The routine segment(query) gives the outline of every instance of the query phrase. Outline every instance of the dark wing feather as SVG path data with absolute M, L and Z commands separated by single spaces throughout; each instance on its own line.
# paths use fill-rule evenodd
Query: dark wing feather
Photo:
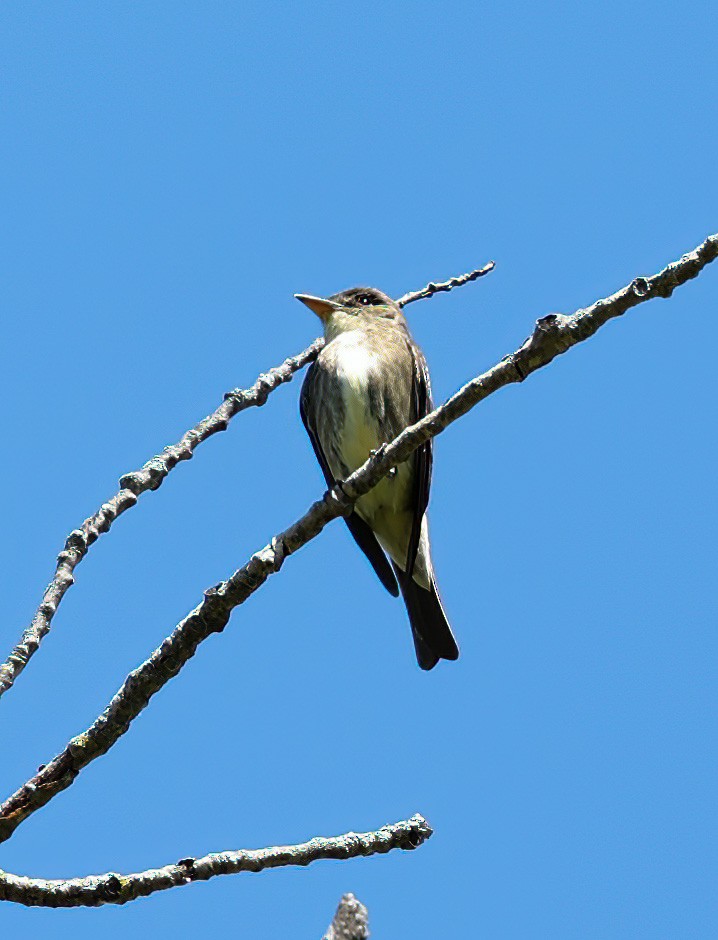
M 333 487 L 336 482 L 331 472 L 315 432 L 310 416 L 312 387 L 315 382 L 315 365 L 312 364 L 307 373 L 301 389 L 300 400 L 300 414 L 305 428 L 308 434 L 316 457 L 325 478 L 326 483 L 329 488 Z M 314 388 L 314 396 L 318 394 L 319 390 Z
M 412 527 L 407 553 L 406 576 L 412 576 L 420 539 L 422 520 L 428 505 L 433 459 L 432 438 L 414 452 L 414 492 L 412 501 L 413 509 Z M 428 414 L 433 408 L 429 372 L 423 353 L 411 339 L 408 343 L 413 363 L 412 412 L 412 422 L 419 420 Z
M 345 521 L 354 539 L 369 561 L 384 587 L 393 597 L 398 597 L 400 592 L 394 573 L 386 556 L 369 526 L 354 512 L 345 517 Z
M 369 561 L 384 587 L 395 597 L 399 596 L 399 588 L 392 568 L 385 554 L 369 526 L 353 511 L 345 520 L 350 532 L 358 545 Z M 300 397 L 300 414 L 328 487 L 332 488 L 337 482 L 333 477 L 319 440 L 313 426 L 310 394 L 316 378 L 314 363 L 310 368 L 304 381 Z M 314 392 L 314 401 L 319 390 L 315 387 Z

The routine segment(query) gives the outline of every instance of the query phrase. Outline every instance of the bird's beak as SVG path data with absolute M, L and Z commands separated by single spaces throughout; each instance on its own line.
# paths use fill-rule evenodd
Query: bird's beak
M 308 307 L 323 321 L 329 318 L 334 311 L 341 308 L 342 305 L 332 300 L 305 294 L 295 294 L 294 296 Z

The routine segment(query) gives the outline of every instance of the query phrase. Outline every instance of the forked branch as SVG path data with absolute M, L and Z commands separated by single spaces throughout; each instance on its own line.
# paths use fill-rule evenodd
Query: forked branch
M 403 431 L 394 441 L 381 448 L 342 484 L 325 493 L 297 522 L 279 534 L 227 580 L 208 590 L 199 606 L 182 621 L 156 651 L 128 677 L 100 717 L 0 807 L 0 841 L 6 841 L 22 821 L 71 784 L 84 767 L 109 750 L 153 696 L 194 654 L 200 642 L 225 628 L 232 610 L 253 594 L 273 573 L 279 571 L 286 558 L 319 534 L 330 521 L 351 511 L 354 502 L 379 482 L 394 466 L 406 460 L 417 447 L 436 435 L 498 389 L 520 381 L 573 346 L 594 334 L 602 325 L 636 305 L 656 297 L 668 297 L 676 287 L 693 278 L 718 255 L 718 235 L 713 235 L 693 251 L 651 278 L 639 277 L 615 294 L 571 315 L 551 314 L 538 320 L 532 334 L 518 350 L 481 375 L 476 377 L 426 417 Z
M 518 349 L 487 372 L 476 377 L 436 410 L 401 433 L 395 440 L 381 448 L 341 485 L 333 488 L 298 521 L 276 537 L 227 580 L 206 592 L 203 602 L 182 621 L 150 658 L 131 674 L 100 717 L 0 807 L 0 841 L 7 840 L 22 821 L 72 783 L 84 766 L 108 751 L 157 691 L 179 671 L 207 636 L 224 628 L 233 609 L 253 594 L 270 575 L 280 569 L 286 557 L 316 536 L 329 521 L 351 511 L 352 505 L 394 467 L 406 459 L 418 446 L 437 434 L 499 388 L 519 382 L 632 307 L 654 297 L 669 297 L 675 288 L 692 278 L 718 256 L 718 235 L 713 235 L 696 249 L 651 278 L 639 277 L 615 294 L 571 315 L 551 314 L 538 320 L 531 336 Z M 393 849 L 396 827 L 387 827 L 375 833 L 312 841 L 301 846 L 218 854 L 197 860 L 187 858 L 172 866 L 128 876 L 111 874 L 59 882 L 31 879 L 0 872 L 0 898 L 27 904 L 66 906 L 121 903 L 151 892 L 232 871 L 253 870 L 285 864 L 305 864 L 319 857 L 348 857 Z M 431 833 L 421 816 L 398 825 L 401 848 L 415 847 Z
M 91 545 L 103 534 L 107 532 L 118 517 L 135 505 L 141 494 L 158 489 L 171 470 L 181 462 L 190 459 L 198 446 L 216 433 L 227 429 L 229 421 L 236 415 L 250 407 L 264 405 L 272 391 L 291 380 L 294 374 L 314 360 L 324 345 L 324 338 L 318 338 L 306 349 L 259 376 L 254 385 L 247 389 L 236 389 L 226 394 L 223 403 L 213 412 L 184 434 L 180 441 L 166 448 L 147 462 L 138 470 L 125 474 L 120 480 L 120 490 L 67 537 L 64 548 L 59 555 L 54 575 L 31 622 L 5 662 L 0 665 L 0 697 L 9 690 L 37 650 L 50 629 L 52 620 L 65 594 L 74 582 L 74 570 L 87 554 Z M 495 264 L 491 262 L 482 268 L 438 284 L 430 284 L 423 290 L 403 295 L 398 302 L 402 306 L 441 291 L 446 291 L 470 282 L 492 270 Z

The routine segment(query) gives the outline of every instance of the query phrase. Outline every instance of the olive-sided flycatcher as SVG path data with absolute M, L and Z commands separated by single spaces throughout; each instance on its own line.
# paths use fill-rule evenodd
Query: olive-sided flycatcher
M 326 344 L 306 376 L 301 393 L 301 415 L 328 486 L 343 480 L 366 461 L 372 451 L 395 438 L 403 429 L 432 411 L 429 375 L 425 358 L 411 336 L 401 309 L 392 299 L 377 289 L 358 287 L 324 298 L 301 294 L 295 295 L 323 321 Z M 426 516 L 432 468 L 432 443 L 430 439 L 356 502 L 353 512 L 346 519 L 348 527 L 384 586 L 395 597 L 401 591 L 410 621 L 418 662 L 422 669 L 432 669 L 440 659 L 457 660 L 459 651 L 439 598 L 432 564 Z

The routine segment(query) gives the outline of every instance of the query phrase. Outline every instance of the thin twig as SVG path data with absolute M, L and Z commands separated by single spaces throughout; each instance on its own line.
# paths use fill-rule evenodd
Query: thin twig
M 489 273 L 495 268 L 495 261 L 490 261 L 483 267 L 439 283 L 431 282 L 419 291 L 406 293 L 395 302 L 401 307 L 413 302 L 430 297 L 439 292 L 447 292 L 473 281 Z
M 593 334 L 610 319 L 618 317 L 632 307 L 655 297 L 669 297 L 674 288 L 697 276 L 701 269 L 718 256 L 718 233 L 652 278 L 639 277 L 615 294 L 571 315 L 551 314 L 538 320 L 532 334 L 518 350 L 481 375 L 477 376 L 434 411 L 404 431 L 389 444 L 378 449 L 359 469 L 313 504 L 301 518 L 254 555 L 226 581 L 208 590 L 199 606 L 186 617 L 142 665 L 130 674 L 103 713 L 87 731 L 72 739 L 63 751 L 0 806 L 0 842 L 7 840 L 22 821 L 71 784 L 84 766 L 108 751 L 155 694 L 194 654 L 199 644 L 214 632 L 222 632 L 233 609 L 253 594 L 274 573 L 279 571 L 285 559 L 319 534 L 329 521 L 350 512 L 355 501 L 377 484 L 394 466 L 405 461 L 416 448 L 435 436 L 498 389 L 520 381 Z
M 254 385 L 247 389 L 236 389 L 226 394 L 223 404 L 193 428 L 186 432 L 177 444 L 166 447 L 163 452 L 145 463 L 141 469 L 124 475 L 120 480 L 120 490 L 67 537 L 64 548 L 58 556 L 55 573 L 30 624 L 4 663 L 0 664 L 0 697 L 9 690 L 37 650 L 50 629 L 52 620 L 65 594 L 74 582 L 74 570 L 100 535 L 107 532 L 118 517 L 135 505 L 140 494 L 158 489 L 165 478 L 178 463 L 191 458 L 196 447 L 216 433 L 227 429 L 229 420 L 248 407 L 263 405 L 272 391 L 291 380 L 294 374 L 314 360 L 324 345 L 324 338 L 320 337 L 300 353 L 287 359 L 280 365 L 259 376 Z M 402 305 L 469 282 L 488 272 L 494 266 L 492 262 L 485 267 L 438 285 L 431 284 L 422 291 L 404 295 L 397 303 Z
M 106 904 L 120 905 L 156 892 L 222 875 L 244 872 L 257 872 L 272 868 L 297 865 L 304 866 L 321 859 L 347 859 L 386 853 L 395 849 L 412 850 L 418 847 L 432 835 L 432 829 L 421 815 L 386 826 L 374 832 L 352 833 L 330 838 L 319 837 L 298 845 L 215 853 L 199 858 L 184 858 L 175 864 L 128 875 L 110 873 L 63 880 L 38 879 L 14 875 L 0 870 L 0 899 L 31 906 L 58 907 L 94 907 Z
M 350 893 L 343 895 L 338 906 L 331 924 L 322 940 L 365 940 L 369 937 L 368 918 L 367 908 Z

